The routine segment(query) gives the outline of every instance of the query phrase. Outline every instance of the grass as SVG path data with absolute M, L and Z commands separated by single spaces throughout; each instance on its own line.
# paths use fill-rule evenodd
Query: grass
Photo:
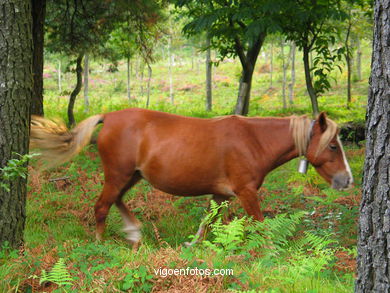
M 143 242 L 137 251 L 133 251 L 123 237 L 121 217 L 115 207 L 111 210 L 107 221 L 106 240 L 101 243 L 95 242 L 95 224 L 93 207 L 102 188 L 103 174 L 96 147 L 91 145 L 72 161 L 53 170 L 40 173 L 30 167 L 24 251 L 14 251 L 5 246 L 0 251 L 0 292 L 111 292 L 118 291 L 141 292 L 164 292 L 170 290 L 189 292 L 351 292 L 353 288 L 354 261 L 356 250 L 357 219 L 364 154 L 364 149 L 350 144 L 345 148 L 356 182 L 354 189 L 346 191 L 333 191 L 311 167 L 307 175 L 296 173 L 297 161 L 293 160 L 270 173 L 259 192 L 264 212 L 271 225 L 276 225 L 279 215 L 293 215 L 304 211 L 292 234 L 286 238 L 284 248 L 275 254 L 273 243 L 256 248 L 248 248 L 250 232 L 239 237 L 232 251 L 219 253 L 209 247 L 221 246 L 213 232 L 208 235 L 209 246 L 199 245 L 191 249 L 183 248 L 181 244 L 193 235 L 206 212 L 209 197 L 188 198 L 171 196 L 156 190 L 143 180 L 124 197 L 142 223 Z M 213 71 L 213 112 L 204 111 L 204 70 L 191 69 L 190 61 L 182 56 L 184 62 L 174 68 L 175 105 L 170 104 L 166 64 L 161 61 L 153 66 L 153 73 L 150 108 L 190 116 L 207 117 L 230 114 L 234 106 L 240 69 L 237 61 L 223 63 Z M 132 75 L 132 100 L 127 101 L 124 64 L 120 64 L 119 72 L 111 73 L 104 71 L 105 66 L 96 62 L 91 65 L 90 96 L 90 112 L 85 114 L 81 95 L 76 102 L 75 113 L 77 122 L 95 113 L 109 112 L 131 106 L 144 107 L 145 96 L 140 95 L 141 80 Z M 261 71 L 263 64 L 260 58 L 254 77 L 250 112 L 250 116 L 284 116 L 292 114 L 310 114 L 310 107 L 304 86 L 301 61 L 297 60 L 298 77 L 295 92 L 294 105 L 282 110 L 280 64 L 276 62 L 272 89 L 269 85 L 269 74 Z M 353 104 L 350 110 L 345 107 L 345 73 L 336 73 L 332 91 L 319 99 L 320 107 L 339 123 L 364 120 L 367 90 L 368 64 L 364 64 L 364 80 L 355 82 L 353 88 Z M 72 89 L 74 76 L 70 72 L 63 75 L 63 93 L 58 93 L 54 57 L 50 55 L 45 67 L 45 116 L 66 118 L 67 94 Z M 188 268 L 230 268 L 234 270 L 234 276 L 168 276 L 164 278 L 153 273 L 158 268 Z M 71 285 L 60 285 L 54 281 L 39 283 L 42 278 L 42 271 L 49 272 L 62 259 L 72 279 Z M 315 253 L 307 247 L 298 250 L 292 245 L 304 237 L 308 232 L 319 238 L 333 240 Z M 229 207 L 231 218 L 246 216 L 236 199 Z M 223 230 L 232 231 L 232 226 L 223 226 Z M 244 221 L 243 230 L 251 223 Z M 368 48 L 363 54 L 369 55 Z M 48 179 L 65 178 L 61 180 Z

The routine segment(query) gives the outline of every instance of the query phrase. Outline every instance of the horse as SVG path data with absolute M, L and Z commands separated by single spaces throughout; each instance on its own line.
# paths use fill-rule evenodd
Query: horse
M 123 220 L 127 239 L 132 243 L 138 243 L 141 238 L 140 228 L 141 223 L 123 202 L 122 198 L 127 191 L 143 178 L 156 188 L 170 194 L 184 196 L 195 196 L 212 194 L 217 204 L 236 196 L 248 215 L 259 221 L 264 221 L 257 193 L 266 175 L 272 170 L 296 157 L 303 156 L 334 189 L 348 189 L 354 181 L 339 137 L 337 124 L 322 113 L 313 121 L 306 116 L 293 116 L 280 118 L 270 117 L 246 117 L 234 115 L 212 118 L 202 118 L 186 117 L 147 109 L 131 108 L 113 112 L 91 116 L 69 131 L 62 123 L 35 116 L 31 119 L 30 147 L 39 149 L 43 161 L 49 162 L 48 167 L 56 166 L 69 160 L 78 153 L 90 142 L 95 127 L 99 124 L 103 124 L 97 139 L 98 150 L 103 166 L 105 179 L 103 189 L 94 207 L 96 222 L 96 239 L 101 241 L 105 227 L 105 221 L 111 207 L 114 203 L 119 210 Z M 202 224 L 196 234 L 198 239 L 205 232 Z

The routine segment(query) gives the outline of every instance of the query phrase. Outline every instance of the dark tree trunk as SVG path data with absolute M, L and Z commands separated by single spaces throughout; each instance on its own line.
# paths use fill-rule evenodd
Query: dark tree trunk
M 69 99 L 68 110 L 68 126 L 72 128 L 75 124 L 75 120 L 73 111 L 75 102 L 77 96 L 81 90 L 82 86 L 82 74 L 83 70 L 82 66 L 83 54 L 81 54 L 77 57 L 76 64 L 76 70 L 77 82 L 75 87 L 71 94 Z
M 32 21 L 31 2 L 27 0 L 2 0 L 0 4 L 0 107 L 0 168 L 5 167 L 10 159 L 15 158 L 14 152 L 23 155 L 28 153 L 30 114 L 30 108 L 33 90 L 32 66 L 33 62 Z M 0 186 L 0 245 L 7 240 L 11 246 L 16 248 L 22 244 L 26 213 L 25 208 L 27 178 L 18 177 L 8 182 L 2 182 L 10 185 L 8 191 Z
M 349 39 L 350 39 L 350 35 L 352 24 L 351 20 L 350 19 L 348 27 L 345 41 L 346 55 L 345 55 L 347 66 L 347 106 L 348 110 L 350 108 L 351 100 L 351 81 L 352 67 L 351 63 L 352 59 L 352 51 L 351 51 Z
M 89 98 L 89 56 L 86 54 L 84 58 L 84 112 L 87 113 L 89 112 L 89 105 L 90 107 Z
M 249 105 L 250 97 L 251 85 L 253 73 L 253 69 L 252 65 L 246 66 L 248 67 L 243 68 L 242 76 L 240 80 L 238 98 L 235 111 L 235 114 L 243 115 L 247 115 L 249 111 Z
M 43 116 L 44 112 L 43 107 L 43 66 L 44 60 L 43 56 L 44 38 L 44 25 L 46 6 L 46 0 L 31 0 L 32 8 L 32 16 L 33 24 L 32 28 L 33 44 L 34 47 L 33 52 L 33 66 L 32 64 L 33 72 L 34 85 L 33 90 L 33 95 L 31 103 L 31 114 Z
M 207 49 L 206 54 L 206 111 L 211 111 L 212 109 L 212 71 L 211 54 L 210 43 L 210 39 L 208 36 L 206 42 Z
M 248 50 L 245 55 L 242 45 L 238 39 L 235 40 L 236 44 L 236 50 L 241 62 L 242 68 L 242 73 L 240 81 L 237 101 L 235 109 L 233 114 L 247 115 L 249 111 L 250 94 L 251 88 L 252 78 L 258 55 L 263 44 L 266 34 L 264 33 L 259 35 L 257 39 Z
M 372 66 L 366 118 L 366 154 L 364 168 L 362 198 L 360 209 L 358 247 L 356 292 L 390 292 L 390 201 L 390 98 L 390 88 L 388 82 L 390 78 L 390 45 L 389 41 L 390 29 L 388 22 L 390 18 L 390 6 L 388 0 L 376 0 L 374 11 L 374 35 L 372 55 Z
M 319 114 L 319 110 L 318 106 L 317 97 L 313 86 L 312 81 L 310 70 L 309 53 L 310 52 L 309 48 L 304 46 L 303 49 L 303 58 L 305 75 L 306 85 L 309 96 L 311 101 L 312 109 L 314 116 L 316 116 Z

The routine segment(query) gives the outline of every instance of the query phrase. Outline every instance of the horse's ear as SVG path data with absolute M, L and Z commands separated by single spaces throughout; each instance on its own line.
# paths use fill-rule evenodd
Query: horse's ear
M 321 131 L 323 132 L 327 129 L 327 125 L 326 116 L 325 112 L 321 112 L 318 117 L 318 120 L 317 118 Z

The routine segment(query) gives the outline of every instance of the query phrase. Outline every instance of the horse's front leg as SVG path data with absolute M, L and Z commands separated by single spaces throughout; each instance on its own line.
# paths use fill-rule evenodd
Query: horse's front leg
M 253 187 L 248 186 L 244 186 L 246 187 L 240 189 L 236 192 L 242 206 L 245 210 L 249 216 L 253 216 L 254 219 L 259 221 L 263 221 L 264 217 L 262 211 L 261 212 L 260 207 L 259 200 L 257 194 L 257 189 Z

